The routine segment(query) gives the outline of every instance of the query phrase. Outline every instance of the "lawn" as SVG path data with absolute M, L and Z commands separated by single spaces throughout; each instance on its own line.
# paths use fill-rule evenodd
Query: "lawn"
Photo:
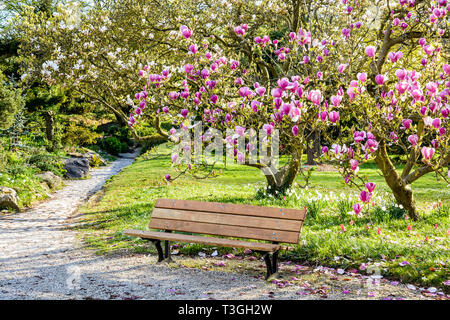
M 228 165 L 226 169 L 222 167 L 220 176 L 198 180 L 185 175 L 168 184 L 163 177 L 168 173 L 175 177 L 176 171 L 170 165 L 170 149 L 165 145 L 161 145 L 151 152 L 143 155 L 132 165 L 108 181 L 104 189 L 79 210 L 85 214 L 84 222 L 77 228 L 88 247 L 100 254 L 114 253 L 125 249 L 132 252 L 154 252 L 152 246 L 145 245 L 144 241 L 123 235 L 122 230 L 129 228 L 146 229 L 156 199 L 161 198 L 240 203 L 297 208 L 308 207 L 308 214 L 299 243 L 292 252 L 282 252 L 281 258 L 305 263 L 358 270 L 363 273 L 372 273 L 377 269 L 384 277 L 428 287 L 432 286 L 442 288 L 448 293 L 449 268 L 450 202 L 449 187 L 430 173 L 412 185 L 422 220 L 415 222 L 406 218 L 402 209 L 395 204 L 382 177 L 373 164 L 363 166 L 360 172 L 369 176 L 377 185 L 374 203 L 368 213 L 361 217 L 348 214 L 357 192 L 348 188 L 336 171 L 315 171 L 308 188 L 301 189 L 302 180 L 298 177 L 298 183 L 285 198 L 277 199 L 262 196 L 266 178 L 257 169 L 236 165 Z M 186 254 L 195 254 L 204 247 L 190 244 L 181 247 L 180 252 Z M 225 253 L 232 249 L 223 248 L 219 253 Z M 238 250 L 234 254 L 244 254 Z

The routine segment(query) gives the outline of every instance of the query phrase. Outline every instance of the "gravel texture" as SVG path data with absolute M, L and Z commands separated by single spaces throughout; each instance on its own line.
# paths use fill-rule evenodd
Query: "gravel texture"
M 155 264 L 156 257 L 142 254 L 120 254 L 112 256 L 98 256 L 82 248 L 75 231 L 68 229 L 74 222 L 71 218 L 81 204 L 102 187 L 107 179 L 132 163 L 136 154 L 129 154 L 106 167 L 90 170 L 90 179 L 66 181 L 66 186 L 52 195 L 50 199 L 22 213 L 0 216 L 0 299 L 6 300 L 17 299 L 172 299 L 373 299 L 427 299 L 422 294 L 401 284 L 392 285 L 387 280 L 372 283 L 373 279 L 365 278 L 361 275 L 348 273 L 340 274 L 328 268 L 303 268 L 287 263 L 281 263 L 280 273 L 288 282 L 280 280 L 273 283 L 262 280 L 260 276 L 264 274 L 265 268 L 262 261 L 248 261 L 226 260 L 222 257 L 174 257 L 177 263 L 169 264 Z M 237 271 L 219 271 L 217 266 L 233 264 L 242 264 Z

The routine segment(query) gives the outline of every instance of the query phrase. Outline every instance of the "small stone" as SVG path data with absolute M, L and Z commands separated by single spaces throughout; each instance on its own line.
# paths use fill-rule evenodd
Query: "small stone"
M 15 190 L 11 188 L 5 187 L 0 186 L 0 209 L 12 209 L 17 211 L 21 211 L 20 210 L 18 203 L 19 200 L 17 194 Z

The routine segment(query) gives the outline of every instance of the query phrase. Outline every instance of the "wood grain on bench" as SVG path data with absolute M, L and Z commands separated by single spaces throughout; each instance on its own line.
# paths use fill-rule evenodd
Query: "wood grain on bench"
M 243 238 L 290 243 L 298 243 L 301 229 L 304 217 L 304 211 L 300 210 L 268 207 L 260 207 L 247 205 L 192 201 L 188 200 L 180 200 L 158 199 L 155 205 L 150 223 L 148 228 L 215 235 L 219 236 Z

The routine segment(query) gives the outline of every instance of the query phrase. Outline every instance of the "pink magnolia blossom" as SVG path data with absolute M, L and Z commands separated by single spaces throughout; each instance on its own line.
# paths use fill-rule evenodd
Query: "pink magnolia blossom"
M 257 112 L 258 110 L 258 106 L 262 103 L 258 102 L 260 101 L 254 100 L 251 103 L 251 107 L 254 112 Z
M 322 103 L 323 98 L 322 94 L 320 90 L 311 90 L 308 94 L 307 98 L 312 102 L 317 105 L 320 105 L 321 101 Z
M 412 122 L 412 120 L 410 119 L 403 119 L 402 122 L 403 127 L 400 128 L 402 129 L 410 129 Z
M 132 113 L 130 113 L 128 124 L 131 126 L 133 126 L 135 123 L 135 119 Z
M 358 73 L 357 76 L 358 80 L 362 83 L 364 83 L 367 79 L 367 73 L 363 72 L 365 73 Z
M 412 146 L 416 146 L 418 141 L 418 136 L 415 134 L 413 135 L 408 136 L 408 140 Z
M 189 112 L 188 109 L 182 109 L 180 113 L 182 117 L 186 118 Z
M 351 30 L 347 28 L 343 28 L 341 31 L 343 36 L 347 39 L 350 35 L 350 32 Z
M 266 88 L 264 87 L 257 87 L 255 90 L 255 91 L 259 96 L 263 96 L 265 94 L 266 90 Z
M 339 111 L 331 111 L 329 114 L 329 119 L 332 123 L 336 123 L 339 119 L 340 118 L 339 113 Z
M 450 74 L 450 64 L 444 64 L 443 67 L 442 66 L 444 72 L 448 75 Z
M 358 132 L 360 131 L 355 131 L 353 137 L 354 135 L 354 140 L 356 143 L 360 143 L 362 141 L 366 138 L 366 133 L 364 131 Z
M 403 57 L 403 53 L 400 51 L 398 52 L 390 52 L 388 56 L 391 61 L 392 62 L 394 63 L 401 59 Z
M 169 91 L 169 98 L 172 100 L 176 100 L 179 96 L 180 94 L 179 93 L 175 91 L 171 91 L 170 93 Z
M 338 107 L 342 100 L 342 96 L 338 95 L 334 95 L 336 96 L 331 96 L 330 100 L 333 105 L 333 106 Z
M 365 51 L 366 55 L 372 58 L 374 58 L 376 49 L 375 46 L 370 46 L 366 47 Z
M 427 147 L 423 147 L 421 150 L 422 155 L 424 159 L 424 161 L 427 161 L 431 160 L 435 152 L 435 149 L 433 148 Z
M 186 64 L 184 68 L 185 72 L 188 74 L 190 74 L 194 68 L 195 67 L 191 64 Z
M 385 80 L 385 76 L 380 74 L 378 74 L 375 78 L 376 83 L 381 86 L 382 85 L 384 84 Z
M 180 27 L 180 31 L 183 37 L 187 39 L 191 37 L 192 33 L 192 32 L 187 26 L 183 25 Z
M 237 69 L 239 66 L 239 61 L 236 61 L 235 60 L 231 61 L 230 69 L 231 68 L 233 70 Z
M 338 71 L 339 73 L 343 73 L 347 67 L 349 65 L 347 64 L 340 64 L 338 67 Z
M 371 197 L 371 193 L 368 192 L 364 190 L 360 193 L 360 199 L 363 203 L 367 203 L 370 202 Z
M 440 128 L 441 124 L 441 119 L 439 118 L 435 118 L 434 120 L 433 118 L 432 125 L 433 127 L 437 129 Z
M 350 161 L 350 166 L 353 171 L 356 171 L 358 168 L 359 163 L 358 160 L 352 159 Z
M 370 193 L 374 193 L 373 192 L 376 186 L 376 184 L 372 182 L 369 182 L 365 184 L 365 186 Z
M 235 28 L 233 29 L 236 35 L 240 37 L 240 36 L 244 36 L 246 32 L 245 28 L 244 28 L 241 26 L 235 26 L 237 27 L 233 27 Z
M 277 98 L 281 98 L 283 94 L 283 90 L 280 88 L 273 88 L 271 91 L 271 93 L 272 97 Z
M 196 54 L 198 51 L 198 47 L 194 44 L 193 44 L 189 46 L 189 51 L 193 53 L 194 54 Z
M 272 133 L 274 129 L 274 127 L 270 124 L 264 124 L 263 126 L 263 130 L 265 131 L 268 136 L 270 136 Z
M 407 74 L 407 72 L 403 69 L 397 69 L 395 73 L 395 74 L 399 80 L 404 80 Z
M 357 215 L 362 211 L 363 207 L 361 204 L 357 203 L 356 202 L 353 206 L 353 209 L 356 215 Z
M 328 112 L 326 111 L 324 111 L 320 113 L 320 117 L 321 121 L 326 121 L 328 117 Z
M 247 87 L 241 87 L 238 92 L 241 97 L 247 97 L 252 94 L 252 91 Z

